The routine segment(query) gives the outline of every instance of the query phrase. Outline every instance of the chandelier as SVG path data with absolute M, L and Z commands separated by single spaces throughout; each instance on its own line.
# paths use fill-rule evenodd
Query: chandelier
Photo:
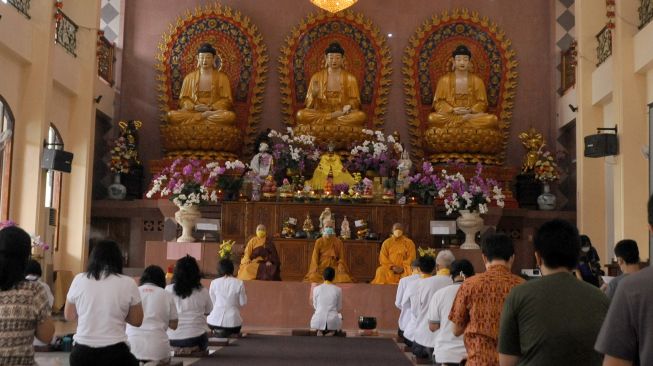
M 332 13 L 336 13 L 346 9 L 356 3 L 359 0 L 310 0 L 313 4 L 322 9 Z

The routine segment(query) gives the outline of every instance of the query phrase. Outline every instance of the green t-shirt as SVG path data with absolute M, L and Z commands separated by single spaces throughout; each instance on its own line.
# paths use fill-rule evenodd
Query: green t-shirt
M 609 306 L 609 300 L 600 290 L 592 285 L 579 280 L 569 273 L 565 272 L 545 276 L 513 288 L 506 299 L 502 313 L 499 332 L 499 353 L 520 356 L 519 365 L 572 365 L 576 366 L 589 365 L 602 365 L 602 356 L 594 350 L 594 344 Z

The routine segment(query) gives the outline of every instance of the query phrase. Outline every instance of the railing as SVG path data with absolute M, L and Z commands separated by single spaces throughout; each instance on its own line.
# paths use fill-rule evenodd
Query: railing
M 31 19 L 29 12 L 31 0 L 8 0 L 7 2 L 14 7 L 21 13 L 27 17 L 29 19 Z
M 653 0 L 640 0 L 640 5 L 638 9 L 639 17 L 639 29 L 641 29 L 647 25 L 653 18 Z
M 98 76 L 100 77 L 112 86 L 113 86 L 115 81 L 114 78 L 115 52 L 115 46 L 102 35 L 98 37 L 98 47 L 97 51 L 98 65 Z
M 71 54 L 76 57 L 76 52 L 77 42 L 76 35 L 77 37 L 78 26 L 58 8 L 56 11 L 56 24 L 55 43 L 60 44 L 65 50 Z
M 574 40 L 569 47 L 569 48 L 561 53 L 561 94 L 564 94 L 564 92 L 575 85 L 576 67 L 576 57 L 577 53 L 576 48 L 576 43 Z
M 601 65 L 606 59 L 612 55 L 612 33 L 611 29 L 605 26 L 596 36 L 598 42 L 597 51 L 597 58 L 598 60 L 597 67 Z

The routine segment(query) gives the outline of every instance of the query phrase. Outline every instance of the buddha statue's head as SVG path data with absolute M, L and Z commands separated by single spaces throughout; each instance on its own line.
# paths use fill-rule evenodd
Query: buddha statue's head
M 455 50 L 452 52 L 453 66 L 454 70 L 459 71 L 469 71 L 470 62 L 472 55 L 470 51 L 466 46 L 461 44 L 457 46 Z
M 345 52 L 341 45 L 337 42 L 332 42 L 325 50 L 325 58 L 326 66 L 331 69 L 339 69 L 342 67 L 344 60 L 344 56 Z
M 210 43 L 205 43 L 200 46 L 198 50 L 197 65 L 198 68 L 204 70 L 208 70 L 214 67 L 214 62 L 216 54 L 216 50 Z

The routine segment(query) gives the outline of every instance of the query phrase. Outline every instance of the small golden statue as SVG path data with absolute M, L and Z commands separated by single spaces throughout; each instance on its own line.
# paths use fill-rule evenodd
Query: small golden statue
M 439 78 L 434 95 L 433 104 L 434 111 L 428 117 L 428 125 L 424 136 L 431 155 L 429 159 L 433 162 L 442 162 L 460 159 L 473 162 L 480 161 L 487 164 L 496 164 L 500 163 L 499 153 L 503 150 L 504 136 L 502 130 L 502 125 L 496 115 L 486 113 L 488 106 L 487 94 L 483 80 L 478 76 L 470 71 L 471 51 L 464 45 L 458 45 L 452 54 L 453 71 L 447 73 Z
M 317 141 L 325 142 L 332 141 L 338 150 L 347 149 L 350 144 L 363 138 L 362 129 L 367 118 L 365 113 L 361 109 L 359 86 L 355 76 L 343 69 L 345 51 L 339 43 L 335 42 L 329 45 L 325 52 L 325 62 L 326 68 L 312 75 L 309 84 L 305 102 L 306 108 L 298 111 L 296 117 L 298 134 L 308 134 L 316 137 Z
M 306 219 L 304 220 L 303 227 L 303 231 L 310 237 L 311 234 L 314 230 L 314 226 L 310 217 L 310 215 L 308 212 L 306 215 Z
M 526 148 L 527 152 L 524 158 L 522 169 L 522 173 L 532 172 L 539 157 L 539 153 L 545 145 L 542 134 L 538 132 L 532 127 L 527 131 L 520 133 L 518 137 L 521 141 L 523 146 Z

